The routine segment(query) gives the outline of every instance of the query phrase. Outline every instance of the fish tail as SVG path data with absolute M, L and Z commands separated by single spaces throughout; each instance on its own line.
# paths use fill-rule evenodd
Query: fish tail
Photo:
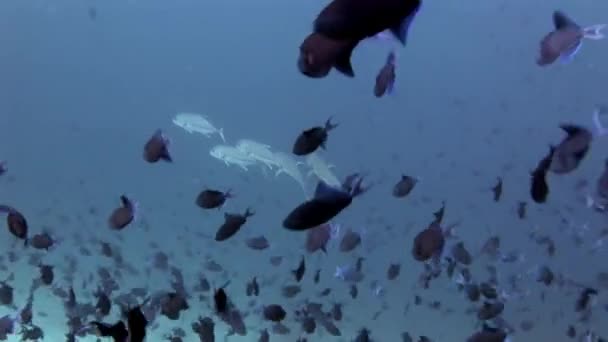
M 602 29 L 606 27 L 608 25 L 606 24 L 597 24 L 584 28 L 583 31 L 584 38 L 590 39 L 593 40 L 600 40 L 606 37 L 605 36 L 602 32 Z
M 223 130 L 223 128 L 220 128 L 218 131 L 218 133 L 220 136 L 223 142 L 226 142 Z

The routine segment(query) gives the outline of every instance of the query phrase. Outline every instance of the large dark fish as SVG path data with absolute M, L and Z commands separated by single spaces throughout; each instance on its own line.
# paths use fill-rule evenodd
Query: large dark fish
M 554 30 L 548 33 L 540 42 L 540 54 L 537 60 L 537 65 L 542 66 L 550 65 L 560 58 L 565 63 L 571 61 L 581 48 L 583 38 L 598 40 L 605 37 L 600 31 L 607 25 L 601 24 L 583 28 L 580 26 L 561 11 L 553 11 L 553 18 Z
M 333 66 L 345 76 L 354 77 L 354 72 L 350 60 L 353 51 L 360 41 L 378 34 L 388 29 L 405 46 L 409 28 L 421 4 L 421 0 L 334 0 L 320 12 L 314 23 L 313 33 L 306 38 L 300 47 L 300 54 L 298 65 L 300 72 L 308 77 L 319 78 L 325 77 Z
M 589 151 L 593 136 L 590 131 L 583 127 L 570 124 L 563 124 L 559 126 L 568 134 L 556 148 L 551 162 L 550 171 L 557 174 L 565 174 L 574 171 L 580 164 Z
M 372 37 L 388 29 L 404 45 L 406 45 L 408 30 L 415 16 L 421 5 L 421 0 L 334 0 L 321 11 L 314 22 L 313 32 L 318 33 L 335 40 L 349 40 L 358 42 L 366 38 Z
M 321 78 L 327 76 L 333 67 L 346 76 L 353 77 L 354 73 L 350 60 L 352 52 L 357 43 L 350 41 L 341 41 L 333 40 L 317 33 L 312 33 L 303 41 L 300 47 L 300 53 L 298 61 L 298 67 L 301 73 L 312 78 Z
M 127 342 L 128 336 L 128 332 L 126 326 L 123 321 L 119 321 L 112 325 L 105 323 L 95 321 L 91 323 L 96 329 L 99 336 L 106 337 L 111 337 L 114 342 Z
M 318 184 L 313 198 L 301 204 L 291 211 L 283 221 L 283 227 L 290 230 L 304 230 L 316 227 L 328 222 L 352 203 L 353 198 L 358 196 L 365 192 L 367 188 L 362 187 L 363 178 L 356 174 L 348 177 L 344 183 L 342 189 L 331 187 L 321 180 Z

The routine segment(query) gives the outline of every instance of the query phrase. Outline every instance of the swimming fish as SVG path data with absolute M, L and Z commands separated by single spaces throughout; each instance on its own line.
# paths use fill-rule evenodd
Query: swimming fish
M 256 160 L 249 155 L 243 152 L 235 147 L 227 145 L 216 145 L 209 152 L 211 156 L 224 162 L 227 166 L 234 165 L 238 165 L 242 170 L 248 171 L 248 167 L 255 164 Z
M 396 75 L 395 73 L 396 63 L 396 56 L 394 51 L 391 51 L 388 56 L 386 61 L 384 65 L 378 73 L 376 79 L 374 87 L 374 93 L 375 97 L 381 97 L 387 94 L 392 94 L 393 92 Z
M 288 175 L 296 181 L 300 186 L 306 196 L 308 196 L 308 193 L 304 179 L 299 167 L 300 163 L 295 160 L 292 155 L 282 152 L 274 152 L 274 158 L 277 163 L 278 169 L 274 176 L 279 176 L 280 174 L 284 174 Z
M 316 126 L 305 130 L 298 135 L 292 149 L 293 155 L 302 156 L 315 152 L 319 148 L 325 149 L 326 142 L 328 137 L 328 132 L 336 128 L 338 125 L 331 122 L 331 117 L 325 122 L 324 126 Z
M 235 145 L 236 148 L 250 157 L 263 164 L 272 170 L 277 164 L 274 154 L 271 150 L 271 146 L 266 144 L 261 143 L 254 140 L 248 139 L 240 139 Z
M 583 28 L 561 11 L 553 11 L 553 18 L 554 30 L 548 33 L 540 42 L 540 54 L 536 61 L 539 66 L 550 65 L 559 59 L 564 63 L 569 63 L 580 50 L 583 38 L 598 40 L 605 38 L 601 31 L 607 24 L 598 24 Z
M 300 47 L 300 54 L 298 60 L 298 68 L 303 75 L 313 78 L 324 78 L 333 67 L 347 77 L 354 77 L 354 71 L 351 64 L 351 56 L 353 51 L 362 40 L 372 37 L 388 29 L 398 39 L 401 44 L 406 45 L 409 28 L 421 4 L 421 0 L 334 0 L 319 13 L 314 22 L 313 32 L 306 37 Z
M 209 137 L 213 134 L 218 134 L 222 140 L 222 141 L 226 142 L 222 128 L 216 128 L 210 121 L 207 116 L 195 113 L 183 112 L 178 114 L 173 118 L 172 122 L 179 127 L 183 128 L 186 132 L 191 133 L 196 132 L 202 134 L 206 137 Z
M 335 167 L 329 164 L 317 153 L 311 153 L 306 158 L 306 163 L 311 169 L 308 174 L 309 176 L 314 174 L 318 179 L 324 181 L 328 185 L 333 187 L 337 187 L 341 186 L 341 182 L 335 174 L 330 170 Z

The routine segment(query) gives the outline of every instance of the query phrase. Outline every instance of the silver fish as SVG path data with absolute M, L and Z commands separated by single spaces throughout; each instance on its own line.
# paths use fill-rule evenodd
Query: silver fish
M 207 116 L 195 113 L 182 112 L 177 114 L 173 119 L 172 122 L 179 127 L 183 128 L 186 132 L 191 133 L 196 132 L 202 134 L 206 137 L 209 137 L 213 134 L 218 134 L 225 143 L 224 133 L 222 128 L 216 128 L 210 121 Z
M 274 152 L 274 158 L 279 168 L 275 175 L 277 176 L 283 173 L 288 175 L 294 179 L 301 187 L 306 197 L 308 198 L 308 194 L 305 181 L 303 176 L 300 170 L 299 166 L 302 162 L 297 162 L 291 155 L 283 152 Z
M 332 187 L 339 187 L 343 184 L 338 178 L 331 170 L 333 166 L 328 164 L 318 153 L 311 153 L 306 157 L 306 161 L 307 165 L 311 168 L 308 175 L 314 174 L 316 177 Z
M 227 145 L 216 145 L 209 152 L 211 156 L 224 162 L 227 166 L 234 165 L 238 165 L 242 170 L 248 171 L 248 167 L 252 165 L 256 164 L 256 160 L 252 158 L 248 155 L 239 150 L 235 147 Z
M 271 150 L 270 146 L 253 140 L 247 139 L 240 139 L 235 145 L 237 149 L 246 154 L 257 161 L 262 163 L 268 167 L 271 170 L 278 165 L 275 159 L 275 155 Z

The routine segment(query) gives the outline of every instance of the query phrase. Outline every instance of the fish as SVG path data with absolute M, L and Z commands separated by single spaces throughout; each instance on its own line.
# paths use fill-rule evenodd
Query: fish
M 301 163 L 296 161 L 291 155 L 283 152 L 274 152 L 274 158 L 277 163 L 278 169 L 275 174 L 275 177 L 281 174 L 285 174 L 289 176 L 295 180 L 300 186 L 306 196 L 308 196 L 308 193 L 304 179 L 299 166 Z
M 201 134 L 205 136 L 205 137 L 209 137 L 213 134 L 218 134 L 224 143 L 226 142 L 223 130 L 223 128 L 216 128 L 210 121 L 207 116 L 200 114 L 187 112 L 183 112 L 178 114 L 173 118 L 172 122 L 179 127 L 183 128 L 186 132 L 191 133 L 196 132 Z
M 168 162 L 173 162 L 170 152 L 169 154 L 169 148 L 170 141 L 159 128 L 149 139 L 144 146 L 144 151 L 143 156 L 144 160 L 150 163 L 155 163 L 161 160 Z
M 325 149 L 328 136 L 328 132 L 336 128 L 338 125 L 331 122 L 331 117 L 325 122 L 324 126 L 315 126 L 300 133 L 296 139 L 292 149 L 292 154 L 299 156 L 307 155 L 314 152 L 319 148 Z
M 599 40 L 605 37 L 601 31 L 607 24 L 598 24 L 583 28 L 561 11 L 557 10 L 553 12 L 553 20 L 554 30 L 545 35 L 540 43 L 540 53 L 537 59 L 537 65 L 542 66 L 546 66 L 552 64 L 559 59 L 563 63 L 569 63 L 581 49 L 583 39 Z
M 402 198 L 408 196 L 415 187 L 420 180 L 416 177 L 409 176 L 404 174 L 403 173 L 400 179 L 393 187 L 392 192 L 393 197 L 398 198 Z
M 5 174 L 8 170 L 7 166 L 7 162 L 3 160 L 0 160 L 0 175 L 1 175 Z
M 248 168 L 256 163 L 256 160 L 251 157 L 247 154 L 241 151 L 235 147 L 228 145 L 215 145 L 209 152 L 211 156 L 224 162 L 227 166 L 236 165 L 248 172 Z
M 300 51 L 297 63 L 299 71 L 304 75 L 311 78 L 325 78 L 333 68 L 334 68 L 342 74 L 348 77 L 354 77 L 354 71 L 351 64 L 351 55 L 356 44 L 354 41 L 341 41 L 330 39 L 323 35 L 316 33 L 312 33 L 303 40 L 300 46 Z
M 306 37 L 300 46 L 300 54 L 298 58 L 298 68 L 303 75 L 313 78 L 324 78 L 334 68 L 347 77 L 354 77 L 355 74 L 351 63 L 351 56 L 354 50 L 362 40 L 373 37 L 388 29 L 401 44 L 405 46 L 408 38 L 408 31 L 421 5 L 421 0 L 332 0 L 318 15 L 313 24 L 313 32 Z
M 558 174 L 565 174 L 574 171 L 580 164 L 589 151 L 593 136 L 590 131 L 583 127 L 571 124 L 563 124 L 559 126 L 567 135 L 555 148 L 549 171 Z
M 201 191 L 197 197 L 195 202 L 200 208 L 207 209 L 214 209 L 222 207 L 225 203 L 227 199 L 231 198 L 234 196 L 230 190 L 225 191 L 225 192 L 217 190 L 211 189 L 206 189 Z
M 253 159 L 265 165 L 271 170 L 277 166 L 274 153 L 271 150 L 271 146 L 266 144 L 261 143 L 253 140 L 247 139 L 241 139 L 234 145 L 237 149 L 246 154 Z
M 29 226 L 27 220 L 23 214 L 19 211 L 11 206 L 5 205 L 0 205 L 0 213 L 4 213 L 8 214 L 6 220 L 9 231 L 13 236 L 19 239 L 24 240 L 24 245 L 27 245 L 28 240 L 28 236 Z
M 329 164 L 317 153 L 311 153 L 306 157 L 305 162 L 311 169 L 307 176 L 314 175 L 320 180 L 333 187 L 338 187 L 342 185 L 341 181 L 338 178 L 331 170 L 334 166 Z
M 108 220 L 109 225 L 111 229 L 116 230 L 121 230 L 123 229 L 136 220 L 138 211 L 138 203 L 130 199 L 125 195 L 121 195 L 120 198 L 121 202 L 121 206 L 115 209 L 110 216 Z
M 236 234 L 242 227 L 246 223 L 248 218 L 256 214 L 248 208 L 244 214 L 225 213 L 225 218 L 224 222 L 217 231 L 215 237 L 215 241 L 221 242 L 226 240 L 230 238 Z
M 543 203 L 547 200 L 549 192 L 549 188 L 546 179 L 547 174 L 552 163 L 553 156 L 555 151 L 555 147 L 550 146 L 550 150 L 548 154 L 540 161 L 535 169 L 531 173 L 531 178 L 530 193 L 533 200 L 537 203 Z
M 390 51 L 386 61 L 384 65 L 377 74 L 374 87 L 374 96 L 379 98 L 387 94 L 392 94 L 394 89 L 394 85 L 396 76 L 395 72 L 396 64 L 396 55 L 394 51 Z
M 298 231 L 310 229 L 326 223 L 335 217 L 352 203 L 353 199 L 366 192 L 369 189 L 362 186 L 363 178 L 356 174 L 349 176 L 341 188 L 332 187 L 322 181 L 319 181 L 313 198 L 302 203 L 295 208 L 287 215 L 282 224 L 285 229 Z

